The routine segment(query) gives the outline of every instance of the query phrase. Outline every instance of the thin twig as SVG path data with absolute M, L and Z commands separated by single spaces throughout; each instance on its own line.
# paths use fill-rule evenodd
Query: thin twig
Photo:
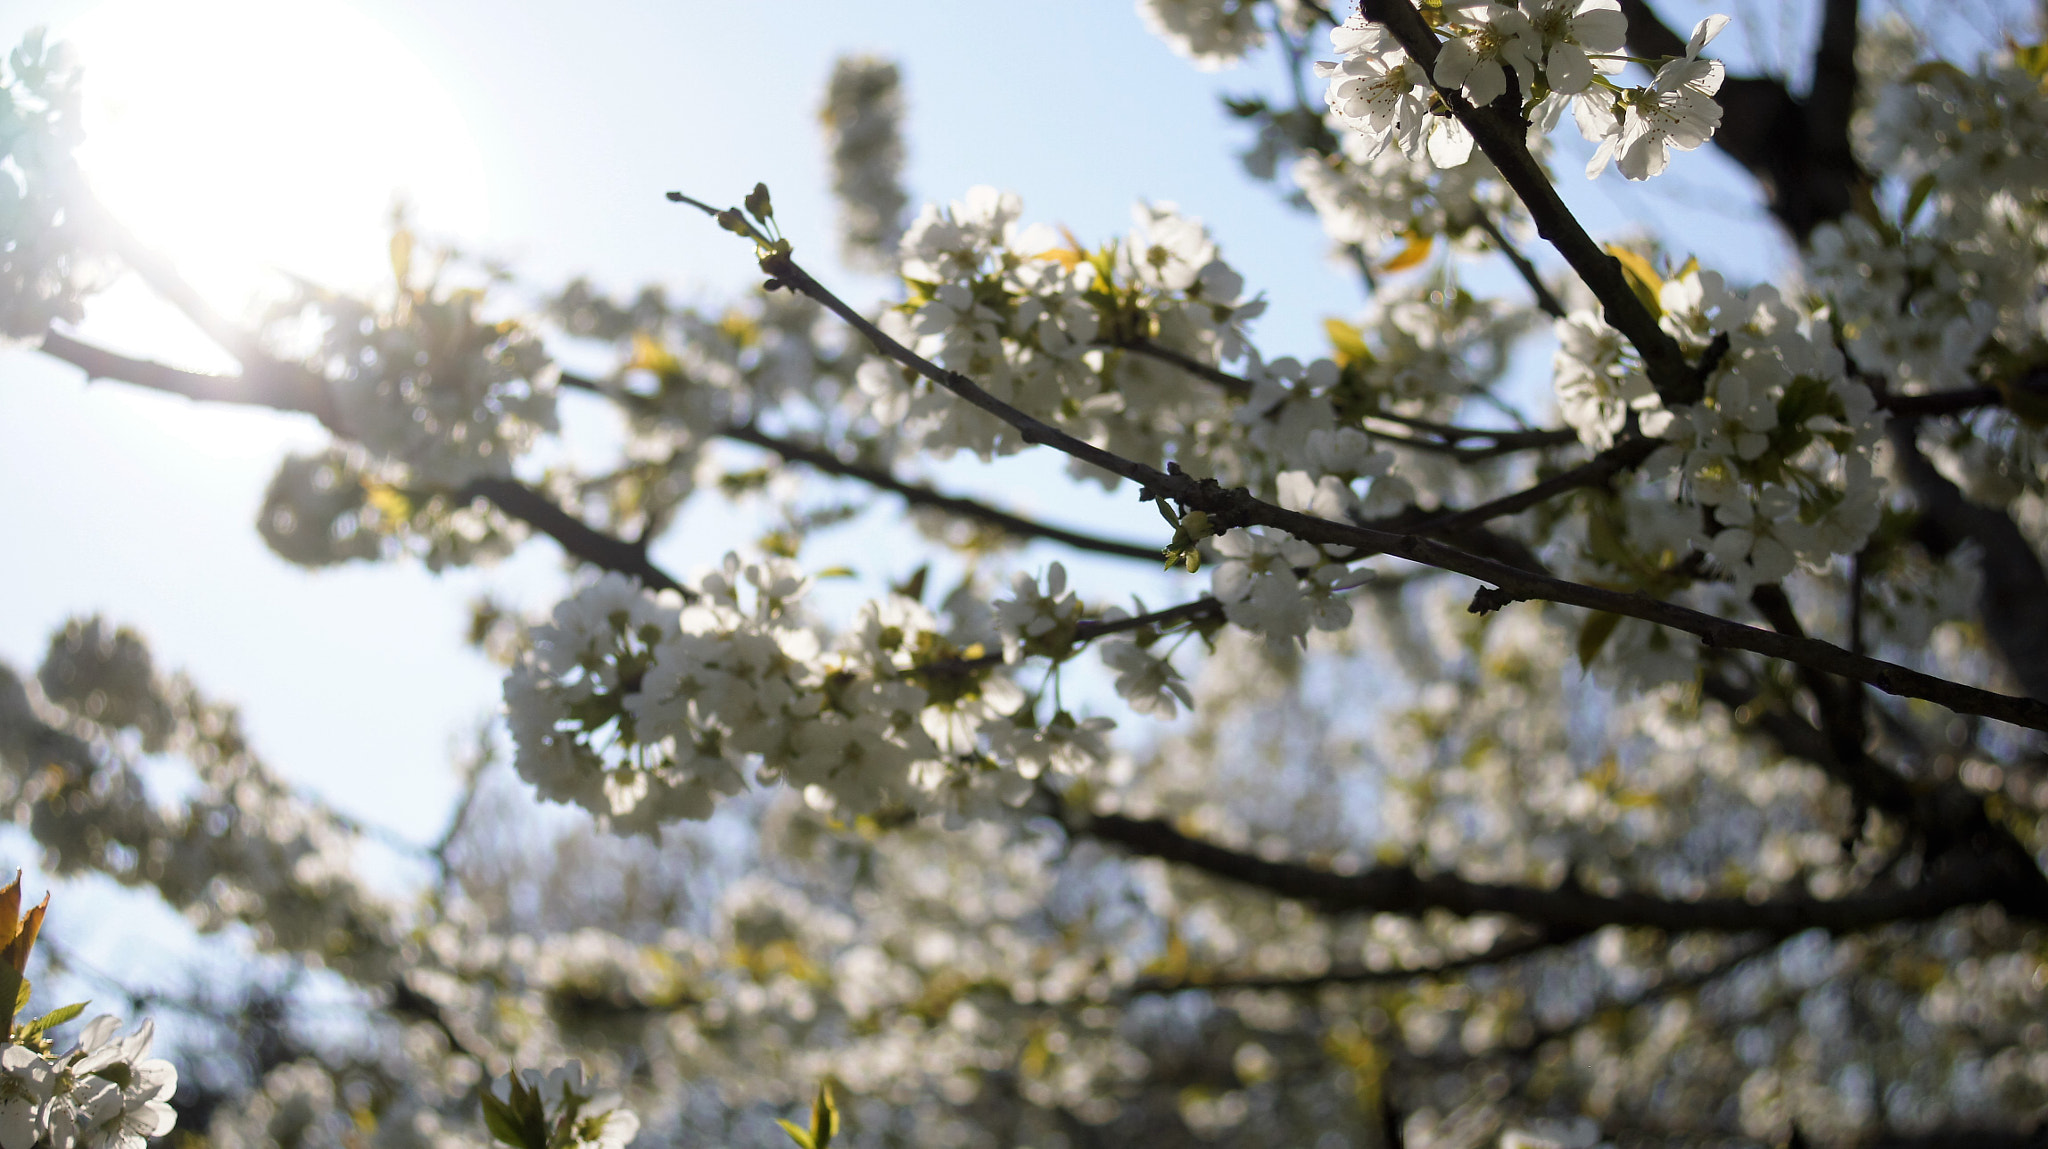
M 1538 307 L 1555 319 L 1564 320 L 1567 316 L 1566 308 L 1543 280 L 1537 269 L 1496 224 L 1485 209 L 1477 211 L 1476 223 L 1514 267 L 1535 296 Z

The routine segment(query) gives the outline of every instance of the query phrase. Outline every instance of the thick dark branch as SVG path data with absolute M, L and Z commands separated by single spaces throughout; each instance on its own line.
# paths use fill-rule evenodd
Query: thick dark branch
M 916 355 L 818 282 L 787 254 L 773 253 L 761 258 L 761 268 L 779 284 L 816 300 L 866 337 L 876 350 L 1013 428 L 1024 443 L 1046 445 L 1139 485 L 1142 498 L 1204 511 L 1218 530 L 1254 525 L 1272 526 L 1310 543 L 1390 555 L 1492 583 L 1475 597 L 1473 610 L 1484 612 L 1518 601 L 1539 599 L 1614 613 L 1695 634 L 1710 645 L 1736 648 L 1801 664 L 1872 685 L 1888 693 L 1935 702 L 1950 709 L 2048 731 L 2048 702 L 2002 695 L 1857 654 L 1818 640 L 1783 635 L 1645 596 L 1553 578 L 1413 534 L 1384 531 L 1295 512 L 1258 500 L 1243 489 L 1225 489 L 1213 480 L 1199 480 L 1170 463 L 1167 473 L 1093 445 L 998 400 L 967 377 Z
M 1179 352 L 1159 345 L 1143 337 L 1119 342 L 1102 344 L 1102 346 L 1136 353 L 1170 364 L 1216 385 L 1233 398 L 1241 400 L 1248 398 L 1252 390 L 1252 382 Z
M 282 386 L 265 375 L 222 376 L 186 371 L 160 364 L 113 354 L 51 331 L 41 346 L 47 354 L 83 368 L 90 378 L 111 379 L 200 400 L 259 405 L 310 414 L 298 403 L 305 395 L 291 384 L 288 373 Z M 511 478 L 478 479 L 450 496 L 458 502 L 484 497 L 512 517 L 555 539 L 567 553 L 601 568 L 635 576 L 651 588 L 689 592 L 679 582 L 649 561 L 642 547 L 600 532 L 553 503 L 547 496 Z
M 175 307 L 220 348 L 236 358 L 252 391 L 290 401 L 288 405 L 265 398 L 255 402 L 310 413 L 331 429 L 340 430 L 337 411 L 326 381 L 300 364 L 282 362 L 268 354 L 251 334 L 216 311 L 167 259 L 145 245 L 88 196 L 80 206 L 93 227 L 123 261 L 142 278 L 149 288 Z
M 603 569 L 634 577 L 653 590 L 677 590 L 689 599 L 694 593 L 649 560 L 644 547 L 597 530 L 559 506 L 544 494 L 512 478 L 484 478 L 474 480 L 451 496 L 459 502 L 480 497 L 490 501 L 508 515 L 553 538 L 571 556 Z
M 1968 855 L 1989 877 L 1988 897 L 2021 918 L 2048 919 L 2048 883 L 2027 847 L 2007 827 L 1990 818 L 1982 798 L 1952 779 L 1916 786 L 1897 771 L 1863 757 L 1866 765 L 1843 765 L 1839 739 L 1802 718 L 1774 705 L 1761 704 L 1758 689 L 1745 687 L 1712 668 L 1701 677 L 1702 693 L 1724 706 L 1747 726 L 1771 740 L 1784 755 L 1812 763 L 1836 779 L 1865 781 L 1869 788 L 1857 791 L 1859 807 L 1872 805 L 1896 814 L 1920 831 L 1927 856 L 1939 857 L 1955 849 Z M 1885 778 L 1898 779 L 1896 790 Z M 1860 827 L 1850 827 L 1852 838 Z
M 1493 519 L 1518 513 L 1569 491 L 1604 485 L 1616 475 L 1640 465 L 1663 443 L 1658 440 L 1636 436 L 1618 443 L 1576 467 L 1517 491 L 1461 511 L 1446 513 L 1418 524 L 1414 529 L 1429 533 L 1456 533 L 1471 530 Z
M 1898 463 L 1921 506 L 1920 537 L 1933 553 L 1942 557 L 1966 540 L 1979 546 L 1982 581 L 1979 606 L 1985 630 L 2023 690 L 2036 699 L 2048 699 L 2048 576 L 2038 554 L 2012 518 L 2002 511 L 1973 502 L 1926 458 L 1917 444 L 1917 426 L 1912 420 L 1898 419 L 1889 428 Z
M 1879 406 L 1900 418 L 1913 418 L 1950 415 L 2004 404 L 2004 397 L 1995 387 L 1979 387 L 1915 395 L 1887 394 L 1880 397 Z
M 1552 889 L 1468 881 L 1451 874 L 1422 874 L 1407 866 L 1380 866 L 1351 876 L 1292 862 L 1270 861 L 1185 835 L 1163 820 L 1071 814 L 1073 832 L 1334 912 L 1367 912 L 1412 915 L 1439 910 L 1462 916 L 1504 914 L 1547 929 L 1588 931 L 1611 925 L 1652 927 L 1674 932 L 1762 933 L 1780 937 L 1816 927 L 1840 934 L 1892 923 L 1928 919 L 1960 907 L 1994 900 L 2003 872 L 1969 858 L 1952 857 L 1914 887 L 1875 886 L 1848 897 L 1831 900 L 1792 896 L 1757 902 L 1739 898 L 1669 899 L 1636 893 L 1604 895 L 1568 885 Z
M 1120 619 L 1082 621 L 1076 627 L 1076 641 L 1085 642 L 1115 634 L 1150 628 L 1163 629 L 1184 622 L 1222 617 L 1222 603 L 1208 595 L 1176 606 Z
M 945 494 L 928 487 L 898 479 L 885 468 L 847 462 L 828 449 L 769 434 L 750 423 L 726 427 L 719 432 L 723 437 L 766 449 L 788 461 L 798 463 L 830 475 L 855 479 L 877 489 L 898 495 L 914 506 L 927 507 L 995 528 L 1020 539 L 1043 538 L 1078 550 L 1158 563 L 1162 557 L 1162 548 L 1108 539 L 1041 523 L 967 498 Z
M 113 353 L 51 330 L 44 335 L 39 350 L 84 370 L 89 381 L 107 378 L 200 400 L 262 406 L 289 412 L 312 414 L 331 426 L 331 405 L 324 382 L 310 372 L 269 360 L 240 375 L 224 376 L 193 372 Z
M 1363 417 L 1434 434 L 1439 441 L 1381 435 L 1383 439 L 1402 446 L 1451 454 L 1463 461 L 1476 461 L 1522 450 L 1566 446 L 1578 441 L 1577 433 L 1569 428 L 1529 430 L 1464 427 L 1381 411 L 1371 411 Z M 1103 345 L 1151 357 L 1183 369 L 1241 399 L 1249 395 L 1252 386 L 1250 381 L 1143 339 Z M 1489 446 L 1472 448 L 1461 445 L 1468 439 L 1487 439 Z
M 1859 80 L 1855 56 L 1858 37 L 1859 0 L 1825 0 L 1822 25 L 1813 58 L 1814 71 L 1812 86 L 1805 100 L 1810 139 L 1828 154 L 1813 157 L 1823 167 L 1837 171 L 1854 171 L 1856 167 L 1850 144 L 1850 123 L 1854 110 Z M 1849 203 L 1840 204 L 1840 211 L 1848 211 Z
M 1628 285 L 1619 263 L 1590 237 L 1559 196 L 1542 167 L 1527 149 L 1527 123 L 1508 107 L 1515 98 L 1513 92 L 1486 108 L 1475 108 L 1458 90 L 1437 89 L 1448 107 L 1471 132 L 1478 146 L 1525 205 L 1541 236 L 1552 244 L 1602 304 L 1605 321 L 1628 338 L 1641 356 L 1650 379 L 1668 407 L 1698 402 L 1703 392 L 1703 381 L 1675 340 Z M 1433 74 L 1439 50 L 1437 35 L 1424 21 L 1411 0 L 1362 0 L 1362 12 L 1370 19 L 1386 26 L 1425 73 Z

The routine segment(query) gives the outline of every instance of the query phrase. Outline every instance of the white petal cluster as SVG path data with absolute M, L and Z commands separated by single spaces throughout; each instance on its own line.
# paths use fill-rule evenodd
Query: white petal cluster
M 1216 390 L 1189 387 L 1181 369 L 1131 354 L 1112 354 L 1103 344 L 1139 338 L 1211 366 L 1245 354 L 1245 325 L 1263 310 L 1263 300 L 1244 298 L 1243 278 L 1222 260 L 1202 224 L 1165 204 L 1139 205 L 1132 233 L 1122 241 L 1091 253 L 1046 225 L 1020 226 L 1018 197 L 983 187 L 945 208 L 928 204 L 904 237 L 902 272 L 912 298 L 882 317 L 881 326 L 925 356 L 968 375 L 997 398 L 1128 457 L 1162 463 L 1168 445 L 1212 424 L 1227 408 Z M 1026 445 L 1016 431 L 886 361 L 869 360 L 857 377 L 873 418 L 921 448 L 943 455 L 965 448 L 985 457 L 1015 452 Z
M 1874 105 L 1858 122 L 1863 163 L 1898 179 L 1909 190 L 1897 218 L 1878 222 L 1852 214 L 1816 229 L 1805 259 L 1809 283 L 1826 297 L 1850 356 L 1860 368 L 1887 376 L 1898 391 L 1915 392 L 1976 385 L 1979 356 L 1994 349 L 2031 358 L 2043 344 L 2042 291 L 2048 280 L 2048 220 L 2038 191 L 2048 179 L 2048 108 L 2037 74 L 2010 60 L 1988 60 L 1972 73 L 1944 63 L 1904 68 L 1897 75 L 1873 77 Z
M 542 433 L 556 429 L 553 370 L 538 340 L 516 322 L 487 320 L 479 312 L 484 298 L 479 291 L 418 289 L 403 284 L 388 305 L 374 308 L 342 297 L 319 297 L 310 303 L 324 336 L 312 362 L 327 378 L 342 430 L 368 451 L 386 480 L 394 485 L 453 490 L 475 478 L 508 475 L 514 460 Z
M 1697 55 L 1728 24 L 1727 16 L 1715 15 L 1699 21 L 1689 39 L 1685 55 L 1661 65 L 1650 86 L 1609 93 L 1591 89 L 1573 98 L 1575 117 L 1583 136 L 1599 145 L 1586 170 L 1589 178 L 1597 176 L 1612 161 L 1629 180 L 1642 181 L 1664 173 L 1672 150 L 1692 151 L 1710 139 L 1720 124 L 1722 109 L 1714 99 L 1725 77 L 1725 66 L 1718 60 L 1700 60 Z
M 1394 144 L 1411 159 L 1426 155 L 1438 167 L 1456 167 L 1470 157 L 1473 141 L 1468 131 L 1443 109 L 1432 108 L 1433 93 L 1427 73 L 1410 58 L 1387 29 L 1358 15 L 1331 31 L 1331 41 L 1340 59 L 1337 63 L 1317 62 L 1315 74 L 1329 81 L 1325 96 L 1332 118 L 1364 137 L 1368 158 Z
M 1178 707 L 1193 707 L 1194 701 L 1182 676 L 1169 659 L 1153 653 L 1146 645 L 1135 639 L 1121 638 L 1101 643 L 1099 652 L 1104 664 L 1116 674 L 1115 690 L 1138 713 L 1170 718 L 1176 715 Z
M 81 140 L 79 70 L 65 44 L 47 44 L 42 28 L 32 29 L 0 73 L 0 163 L 6 164 L 7 178 L 0 180 L 0 338 L 29 339 L 40 337 L 52 321 L 77 322 L 82 298 L 112 278 L 83 236 L 84 223 L 74 206 L 85 189 L 72 155 Z
M 1487 105 L 1508 91 L 1507 78 L 1512 73 L 1525 100 L 1536 97 L 1541 90 L 1569 95 L 1585 91 L 1595 77 L 1621 71 L 1621 61 L 1612 57 L 1624 46 L 1626 23 L 1616 0 L 1521 0 L 1519 6 L 1485 0 L 1455 6 L 1456 33 L 1442 45 L 1433 75 L 1438 84 L 1458 88 L 1476 105 Z
M 1296 161 L 1290 173 L 1333 241 L 1375 251 L 1393 238 L 1412 235 L 1439 236 L 1457 232 L 1471 242 L 1482 233 L 1468 225 L 1477 210 L 1496 220 L 1511 220 L 1519 211 L 1519 202 L 1497 178 L 1492 164 L 1481 155 L 1453 168 L 1441 169 L 1424 158 L 1412 157 L 1397 149 L 1373 149 L 1365 136 L 1346 131 L 1340 138 L 1340 154 L 1329 156 L 1305 155 Z
M 355 872 L 354 835 L 334 814 L 302 797 L 255 758 L 233 708 L 211 702 L 180 677 L 146 675 L 147 653 L 133 637 L 92 619 L 75 621 L 56 637 L 39 678 L 58 688 L 49 698 L 34 696 L 4 667 L 0 673 L 0 794 L 13 796 L 54 873 L 106 872 L 125 882 L 146 882 L 204 931 L 245 924 L 263 947 L 310 953 L 333 969 L 375 978 L 397 957 L 388 907 L 362 885 Z M 191 763 L 195 774 L 176 806 L 156 800 L 128 760 L 138 753 L 166 753 Z
M 819 117 L 825 127 L 835 195 L 839 199 L 842 253 L 851 265 L 876 271 L 892 267 L 903 231 L 908 199 L 900 181 L 905 152 L 900 127 L 903 111 L 899 71 L 893 62 L 873 57 L 851 56 L 836 60 Z
M 1266 34 L 1255 19 L 1260 5 L 1254 0 L 1137 0 L 1137 13 L 1151 33 L 1166 41 L 1176 53 L 1192 61 L 1200 70 L 1213 71 L 1236 65 L 1245 54 L 1263 44 Z
M 532 649 L 506 682 L 506 704 L 518 750 L 516 767 L 547 799 L 584 806 L 615 829 L 650 833 L 666 822 L 709 817 L 716 799 L 755 784 L 789 784 L 817 805 L 856 814 L 886 809 L 960 812 L 987 799 L 1022 800 L 1014 783 L 1056 757 L 1061 768 L 1102 751 L 1099 724 L 1069 721 L 1038 727 L 1002 659 L 986 654 L 982 639 L 949 629 L 919 603 L 897 595 L 866 604 L 845 632 L 830 638 L 800 610 L 808 580 L 781 559 L 748 565 L 729 555 L 723 566 L 701 578 L 690 601 L 647 594 L 633 581 L 611 574 L 559 606 L 551 623 L 532 632 Z M 1021 578 L 1014 599 L 955 615 L 990 614 L 1022 655 L 1053 652 L 1057 629 L 1069 634 L 1080 609 L 1056 570 L 1049 593 Z
M 1282 647 L 1303 640 L 1310 630 L 1339 631 L 1351 622 L 1353 608 L 1339 594 L 1356 577 L 1339 564 L 1327 561 L 1317 548 L 1290 536 L 1260 528 L 1225 532 L 1214 541 L 1220 559 L 1212 578 L 1212 595 L 1224 604 L 1225 616 L 1236 625 L 1264 636 L 1270 643 Z
M 992 603 L 1001 636 L 1005 661 L 1013 664 L 1021 660 L 1027 652 L 1057 655 L 1071 639 L 1083 609 L 1077 594 L 1067 589 L 1067 576 L 1063 564 L 1054 562 L 1047 571 L 1042 590 L 1038 579 L 1021 572 L 1014 577 L 1012 596 Z
M 1649 179 L 1667 169 L 1671 150 L 1693 150 L 1713 136 L 1722 113 L 1714 98 L 1726 73 L 1723 64 L 1698 55 L 1729 21 L 1719 14 L 1698 22 L 1682 56 L 1661 64 L 1649 86 L 1623 89 L 1606 77 L 1621 71 L 1626 25 L 1616 0 L 1523 0 L 1516 6 L 1492 0 L 1460 0 L 1444 6 L 1443 42 L 1431 77 L 1411 58 L 1387 29 L 1359 15 L 1331 31 L 1338 62 L 1316 64 L 1317 74 L 1330 82 L 1325 95 L 1333 119 L 1363 137 L 1367 158 L 1394 144 L 1406 155 L 1449 170 L 1468 163 L 1475 140 L 1436 94 L 1435 85 L 1458 89 L 1472 104 L 1487 105 L 1509 93 L 1511 77 L 1531 123 L 1531 141 L 1552 130 L 1569 107 L 1585 137 L 1599 145 L 1586 173 L 1595 177 L 1612 161 L 1631 180 Z
M 1881 506 L 1870 459 L 1885 422 L 1868 388 L 1847 376 L 1842 356 L 1826 333 L 1767 284 L 1741 294 L 1727 289 L 1717 273 L 1695 271 L 1662 286 L 1664 326 L 1698 353 L 1712 331 L 1730 335 L 1728 351 L 1708 381 L 1705 401 L 1674 410 L 1663 436 L 1668 442 L 1646 463 L 1645 474 L 1675 476 L 1681 502 L 1709 510 L 1711 523 L 1694 522 L 1694 542 L 1743 588 L 1784 578 L 1800 563 L 1817 564 L 1858 550 L 1878 524 Z
M 1582 442 L 1598 451 L 1610 447 L 1633 413 L 1645 434 L 1661 437 L 1670 421 L 1651 382 L 1632 354 L 1626 339 L 1594 312 L 1581 310 L 1555 322 L 1554 329 L 1560 345 L 1553 359 L 1554 385 L 1561 418 L 1578 433 Z
M 511 521 L 490 503 L 461 492 L 401 487 L 390 466 L 361 447 L 336 445 L 308 454 L 291 454 L 281 461 L 267 488 L 256 520 L 259 533 L 277 555 L 299 565 L 314 568 L 409 553 L 434 571 L 502 558 L 526 535 L 521 524 Z
M 73 1048 L 60 1055 L 15 1043 L 0 1044 L 0 1148 L 15 1149 L 141 1149 L 149 1140 L 169 1133 L 177 1120 L 168 1100 L 176 1088 L 177 1074 L 170 1062 L 149 1057 L 154 1024 L 146 1021 L 126 1037 L 118 1037 L 119 1019 L 105 1014 L 84 1026 Z

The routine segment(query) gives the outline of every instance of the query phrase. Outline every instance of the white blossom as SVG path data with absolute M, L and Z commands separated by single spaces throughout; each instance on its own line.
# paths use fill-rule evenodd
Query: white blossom
M 841 248 L 850 263 L 870 270 L 891 267 L 903 231 L 907 197 L 900 183 L 905 151 L 899 128 L 903 113 L 898 70 L 893 62 L 870 57 L 849 56 L 836 60 L 819 116 L 826 130 L 833 173 L 833 187 L 840 204 Z

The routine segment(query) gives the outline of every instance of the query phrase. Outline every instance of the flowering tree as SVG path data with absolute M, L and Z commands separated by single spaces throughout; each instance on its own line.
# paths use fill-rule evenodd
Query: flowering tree
M 1263 304 L 1196 219 L 1141 204 L 1129 235 L 1085 240 L 1033 220 L 1016 196 L 983 187 L 905 218 L 896 69 L 843 60 L 823 110 L 851 254 L 902 285 L 874 309 L 848 304 L 800 261 L 816 237 L 782 235 L 766 187 L 725 209 L 673 192 L 757 251 L 765 290 L 714 310 L 568 285 L 519 315 L 488 276 L 395 236 L 391 287 L 362 300 L 306 288 L 258 322 L 220 316 L 93 205 L 70 167 L 77 77 L 33 40 L 10 63 L 1 313 L 8 333 L 100 379 L 307 414 L 334 433 L 329 450 L 281 464 L 257 527 L 291 561 L 481 563 L 545 535 L 585 574 L 545 619 L 479 608 L 476 641 L 503 661 L 514 780 L 480 763 L 431 861 L 441 881 L 404 902 L 371 891 L 349 858 L 362 828 L 285 787 L 242 743 L 233 711 L 154 665 L 141 638 L 96 618 L 70 624 L 32 678 L 0 669 L 0 756 L 13 806 L 58 873 L 102 872 L 344 981 L 371 1018 L 348 1048 L 324 1048 L 281 1022 L 187 1114 L 217 1144 L 621 1145 L 643 1127 L 686 1143 L 830 1143 L 885 1144 L 1478 1144 L 1496 1139 L 1883 1142 L 2032 1136 L 2048 1099 L 2048 876 L 2048 606 L 2043 294 L 2048 287 L 2048 49 L 2016 39 L 1972 62 L 1934 59 L 1912 27 L 1825 0 L 1807 87 L 1727 72 L 1711 50 L 1726 16 L 1674 30 L 1644 0 L 1366 0 L 1357 16 L 1298 0 L 1140 0 L 1147 24 L 1202 68 L 1277 40 L 1310 94 L 1299 106 L 1232 105 L 1258 131 L 1253 170 L 1286 175 L 1373 293 L 1318 357 L 1284 357 L 1255 339 Z M 1600 238 L 1557 194 L 1561 133 L 1592 145 L 1584 176 L 1650 181 L 1710 142 L 1754 177 L 1799 254 L 1779 284 L 1733 284 L 1700 253 Z M 1153 504 L 1166 522 L 1152 539 L 1063 528 L 932 484 L 923 459 L 1062 454 L 1071 477 Z M 823 475 L 904 502 L 932 547 L 854 611 L 811 607 L 804 544 L 850 517 L 798 479 Z M 116 267 L 137 274 L 236 357 L 240 375 L 201 375 L 82 343 L 67 327 Z M 764 502 L 781 526 L 706 572 L 663 570 L 649 550 L 692 497 Z M 609 404 L 628 428 L 609 470 L 532 463 L 564 403 Z M 1163 607 L 1016 558 L 1019 542 L 1178 571 Z M 50 1066 L 9 1049 L 0 1141 L 30 1143 L 16 1098 L 48 1107 Z M 188 762 L 196 780 L 170 810 L 148 799 L 137 771 L 154 754 Z M 554 366 L 549 344 L 571 338 L 614 346 L 617 371 L 588 377 Z M 521 806 L 527 792 L 588 811 L 588 827 L 548 829 Z M 1522 282 L 1500 298 L 1458 287 L 1460 270 L 1501 264 Z M 826 1079 L 808 1127 L 772 1123 Z M 721 442 L 768 453 L 774 466 L 733 471 Z M 1548 352 L 1550 389 L 1535 399 L 1514 383 Z M 582 1064 L 632 1096 L 586 1094 Z

